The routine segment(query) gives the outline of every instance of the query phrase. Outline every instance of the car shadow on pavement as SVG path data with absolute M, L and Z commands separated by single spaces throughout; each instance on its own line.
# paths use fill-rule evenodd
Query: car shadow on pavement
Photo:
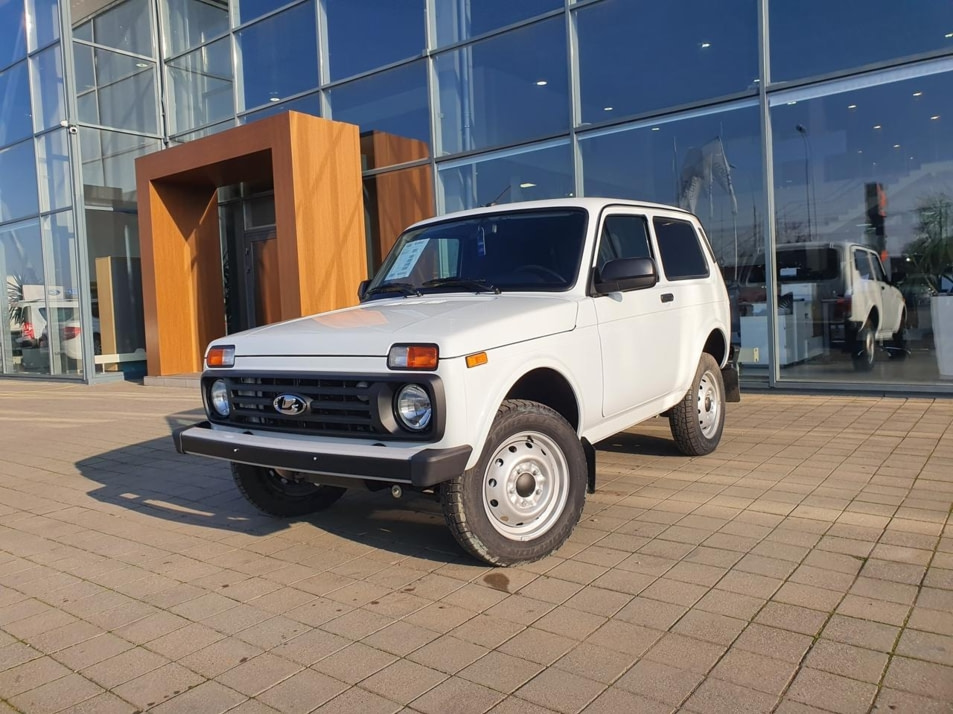
M 597 452 L 602 451 L 615 453 L 636 454 L 647 456 L 680 457 L 685 458 L 676 445 L 673 439 L 669 437 L 658 437 L 653 435 L 624 431 L 614 435 L 596 445 Z
M 120 447 L 77 462 L 76 466 L 84 477 L 101 485 L 88 493 L 100 502 L 122 507 L 150 517 L 163 519 L 190 526 L 264 536 L 287 530 L 300 523 L 308 523 L 330 534 L 403 555 L 411 555 L 441 562 L 469 561 L 446 527 L 439 504 L 432 496 L 407 492 L 397 501 L 388 489 L 374 492 L 353 489 L 328 510 L 297 518 L 278 518 L 261 514 L 242 497 L 234 483 L 228 463 L 176 453 L 170 430 L 200 421 L 204 415 L 200 409 L 168 416 L 170 435 Z

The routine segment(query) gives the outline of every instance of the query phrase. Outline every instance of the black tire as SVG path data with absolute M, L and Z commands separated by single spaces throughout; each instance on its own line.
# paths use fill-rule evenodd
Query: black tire
M 903 312 L 898 330 L 893 335 L 888 346 L 888 355 L 890 359 L 896 361 L 906 359 L 909 353 L 907 348 L 906 327 L 907 317 L 905 312 Z
M 675 442 L 680 451 L 687 456 L 699 456 L 711 453 L 718 446 L 723 432 L 725 419 L 725 389 L 720 368 L 713 356 L 707 353 L 702 353 L 691 387 L 680 402 L 669 411 L 670 428 Z
M 873 330 L 868 320 L 857 333 L 851 353 L 852 362 L 855 370 L 861 372 L 868 372 L 873 369 L 875 357 L 875 339 Z
M 327 508 L 333 504 L 348 490 L 340 487 L 318 485 L 309 482 L 283 478 L 273 469 L 243 464 L 231 463 L 231 469 L 234 480 L 243 496 L 254 506 L 265 514 L 280 517 L 293 517 L 306 515 Z
M 545 405 L 525 400 L 507 400 L 499 408 L 478 462 L 473 468 L 441 485 L 441 503 L 448 527 L 462 547 L 476 558 L 493 565 L 508 566 L 535 561 L 552 553 L 564 543 L 581 517 L 587 483 L 587 461 L 579 436 L 562 416 Z

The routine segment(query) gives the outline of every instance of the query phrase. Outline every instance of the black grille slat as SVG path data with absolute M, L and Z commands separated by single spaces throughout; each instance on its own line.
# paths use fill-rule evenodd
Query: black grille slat
M 350 380 L 298 377 L 293 378 L 263 375 L 252 377 L 234 377 L 227 380 L 233 409 L 227 421 L 237 426 L 252 426 L 256 428 L 319 434 L 362 434 L 370 436 L 384 432 L 376 425 L 371 413 L 371 380 L 354 379 Z M 309 402 L 309 410 L 306 414 L 288 415 L 278 413 L 274 407 L 275 399 L 282 394 L 294 394 Z

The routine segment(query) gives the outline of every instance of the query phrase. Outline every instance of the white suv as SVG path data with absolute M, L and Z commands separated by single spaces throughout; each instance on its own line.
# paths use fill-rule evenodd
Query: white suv
M 890 283 L 877 253 L 864 245 L 845 243 L 797 243 L 777 246 L 777 269 L 781 294 L 811 292 L 810 297 L 823 305 L 823 319 L 829 343 L 850 353 L 855 369 L 868 372 L 873 367 L 877 343 L 882 341 L 889 358 L 902 359 L 907 356 L 905 333 L 906 319 L 905 301 L 900 291 Z
M 687 212 L 666 206 L 606 199 L 578 199 L 490 207 L 424 221 L 406 229 L 374 279 L 361 285 L 359 306 L 264 327 L 216 340 L 208 348 L 201 388 L 209 421 L 174 432 L 178 451 L 230 461 L 239 490 L 260 510 L 278 516 L 299 516 L 331 505 L 349 487 L 414 489 L 439 495 L 449 527 L 465 550 L 488 563 L 506 565 L 539 559 L 563 544 L 580 517 L 586 491 L 595 488 L 595 443 L 650 417 L 667 414 L 677 446 L 689 456 L 710 453 L 721 440 L 726 401 L 740 398 L 730 352 L 728 295 L 699 221 Z

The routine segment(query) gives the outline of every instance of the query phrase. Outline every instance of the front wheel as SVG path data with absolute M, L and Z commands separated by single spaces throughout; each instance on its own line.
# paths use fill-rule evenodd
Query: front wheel
M 259 510 L 266 514 L 281 517 L 293 517 L 307 515 L 331 506 L 345 493 L 346 489 L 339 487 L 319 485 L 297 478 L 295 472 L 285 471 L 243 464 L 231 463 L 231 469 L 234 480 L 243 496 Z
M 441 501 L 447 524 L 462 547 L 475 557 L 490 564 L 507 566 L 534 561 L 550 554 L 566 541 L 581 516 L 587 481 L 587 462 L 580 439 L 564 418 L 545 405 L 523 400 L 507 400 L 500 406 L 478 462 L 471 470 L 441 485 Z
M 718 364 L 712 355 L 703 352 L 698 365 L 692 386 L 683 398 L 669 413 L 670 429 L 677 446 L 682 453 L 689 456 L 699 456 L 708 454 L 715 450 L 720 441 L 723 432 L 725 417 L 725 392 L 722 374 Z
M 861 372 L 868 372 L 872 370 L 874 365 L 876 344 L 874 332 L 868 320 L 857 333 L 851 355 L 854 369 Z

